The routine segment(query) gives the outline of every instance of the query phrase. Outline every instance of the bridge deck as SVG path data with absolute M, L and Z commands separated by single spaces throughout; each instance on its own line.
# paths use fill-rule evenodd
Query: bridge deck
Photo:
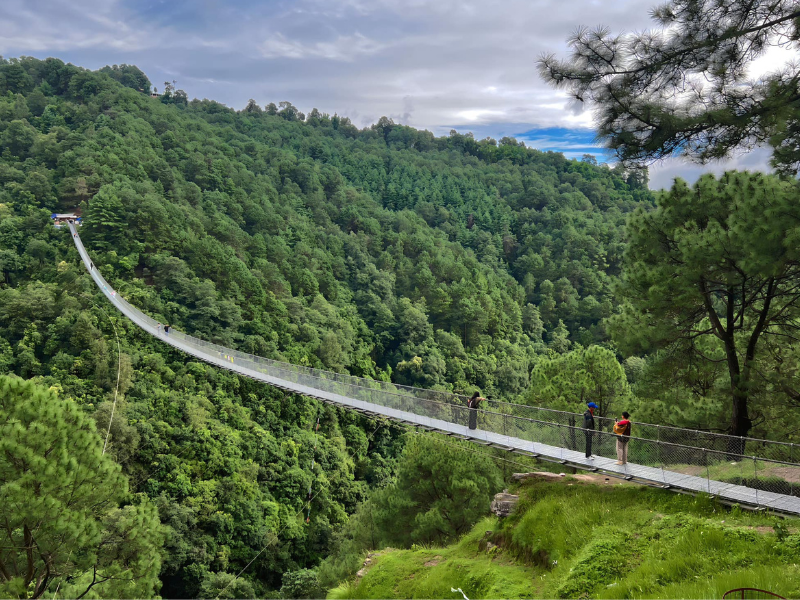
M 779 512 L 800 515 L 800 498 L 790 495 L 775 493 L 723 482 L 662 468 L 630 463 L 619 466 L 614 459 L 600 456 L 587 459 L 583 452 L 523 439 L 484 429 L 470 429 L 463 423 L 465 419 L 453 422 L 343 395 L 323 388 L 332 386 L 331 380 L 317 379 L 317 385 L 307 385 L 315 380 L 307 376 L 304 383 L 269 374 L 253 360 L 235 350 L 218 347 L 193 337 L 177 332 L 167 335 L 155 329 L 155 321 L 130 305 L 112 289 L 94 267 L 72 223 L 70 229 L 82 259 L 96 283 L 110 301 L 128 318 L 149 334 L 174 347 L 206 362 L 282 389 L 354 409 L 417 425 L 444 433 L 456 435 L 464 438 L 579 466 L 591 471 L 596 470 L 644 481 L 676 490 L 709 494 L 731 502 L 766 508 Z

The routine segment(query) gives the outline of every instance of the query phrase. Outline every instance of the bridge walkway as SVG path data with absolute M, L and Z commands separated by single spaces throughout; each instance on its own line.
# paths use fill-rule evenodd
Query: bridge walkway
M 113 289 L 98 271 L 84 247 L 74 224 L 70 223 L 70 229 L 81 258 L 97 285 L 109 301 L 129 319 L 149 334 L 185 353 L 211 364 L 290 392 L 310 397 L 368 414 L 380 416 L 471 441 L 615 476 L 635 480 L 681 492 L 710 494 L 725 502 L 792 515 L 800 515 L 800 497 L 716 480 L 709 477 L 710 466 L 734 459 L 730 464 L 737 465 L 737 457 L 718 452 L 710 459 L 709 450 L 631 437 L 629 459 L 640 457 L 645 464 L 631 462 L 619 466 L 614 455 L 615 435 L 598 431 L 592 433 L 596 456 L 587 459 L 575 440 L 584 440 L 584 429 L 508 414 L 479 409 L 478 429 L 467 428 L 468 410 L 463 404 L 429 400 L 412 395 L 400 386 L 362 379 L 358 386 L 351 383 L 358 378 L 300 367 L 239 352 L 172 330 L 167 334 L 157 328 L 157 322 L 132 306 Z M 690 471 L 706 471 L 706 476 L 667 469 L 662 456 L 668 453 L 673 456 L 681 452 Z M 800 465 L 785 463 L 790 468 L 800 470 Z

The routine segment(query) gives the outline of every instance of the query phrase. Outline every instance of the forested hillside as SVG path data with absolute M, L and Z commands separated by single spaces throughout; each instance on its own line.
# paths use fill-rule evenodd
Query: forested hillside
M 456 133 L 441 138 L 384 120 L 360 131 L 346 119 L 313 111 L 307 117 L 287 102 L 261 109 L 253 102 L 240 113 L 212 101 L 189 100 L 179 89 L 151 99 L 147 79 L 136 67 L 122 66 L 91 72 L 54 60 L 23 58 L 0 63 L 0 371 L 32 379 L 93 416 L 102 432 L 108 427 L 118 368 L 115 333 L 121 342 L 119 402 L 111 427 L 110 453 L 122 465 L 132 492 L 144 494 L 158 509 L 165 535 L 160 593 L 178 598 L 217 594 L 269 542 L 269 547 L 228 592 L 247 596 L 281 588 L 281 574 L 316 565 L 330 550 L 332 537 L 369 492 L 390 482 L 403 441 L 396 431 L 200 364 L 149 339 L 108 309 L 81 266 L 67 231 L 53 228 L 49 213 L 81 208 L 84 219 L 81 235 L 102 272 L 129 301 L 173 327 L 262 356 L 413 385 L 515 398 L 527 392 L 537 355 L 608 341 L 602 321 L 616 310 L 612 285 L 621 269 L 624 219 L 635 207 L 653 205 L 644 176 L 526 148 L 511 139 L 479 141 Z M 299 516 L 310 484 L 316 491 L 307 520 Z

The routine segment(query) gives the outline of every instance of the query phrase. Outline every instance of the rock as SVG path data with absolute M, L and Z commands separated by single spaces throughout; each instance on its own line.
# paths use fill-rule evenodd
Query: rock
M 500 493 L 495 495 L 494 499 L 491 504 L 490 509 L 493 513 L 500 517 L 505 517 L 511 514 L 514 510 L 519 500 L 519 496 L 506 493 Z

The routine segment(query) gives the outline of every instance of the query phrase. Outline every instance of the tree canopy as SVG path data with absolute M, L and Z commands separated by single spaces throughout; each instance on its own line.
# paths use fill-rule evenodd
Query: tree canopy
M 73 402 L 59 398 L 53 392 L 17 378 L 0 375 L 0 519 L 3 523 L 0 548 L 0 589 L 5 597 L 36 598 L 55 593 L 57 587 L 65 597 L 82 597 L 90 591 L 103 597 L 147 597 L 158 590 L 163 532 L 155 506 L 146 499 L 121 507 L 120 502 L 127 497 L 127 479 L 109 455 L 102 455 L 102 442 L 91 419 Z
M 547 55 L 540 60 L 540 71 L 545 80 L 568 91 L 579 102 L 590 102 L 595 110 L 598 136 L 627 164 L 639 164 L 676 154 L 707 161 L 729 156 L 733 152 L 768 143 L 774 147 L 773 164 L 782 172 L 796 173 L 800 167 L 800 156 L 797 151 L 800 128 L 800 71 L 796 60 L 760 73 L 752 72 L 753 62 L 779 47 L 797 52 L 800 35 L 800 10 L 793 0 L 758 0 L 747 2 L 732 0 L 671 0 L 651 11 L 658 28 L 637 34 L 616 34 L 605 28 L 581 28 L 568 41 L 573 53 L 566 61 Z
M 750 400 L 762 389 L 797 399 L 799 380 L 782 375 L 797 374 L 792 366 L 800 325 L 800 266 L 797 242 L 800 231 L 800 215 L 797 210 L 798 183 L 780 180 L 775 176 L 730 172 L 717 179 L 710 175 L 703 176 L 692 188 L 678 180 L 670 191 L 659 198 L 656 210 L 637 212 L 628 223 L 629 241 L 621 288 L 629 302 L 622 314 L 614 318 L 615 337 L 630 351 L 663 348 L 684 354 L 687 367 L 695 362 L 726 365 L 730 407 L 728 432 L 741 437 L 748 434 L 752 425 Z M 704 368 L 697 375 L 710 375 Z
M 360 504 L 391 480 L 404 442 L 395 429 L 378 429 L 360 417 L 199 364 L 162 346 L 123 321 L 117 323 L 121 352 L 120 396 L 109 424 L 118 363 L 114 332 L 102 298 L 80 264 L 69 234 L 50 225 L 49 213 L 82 209 L 82 236 L 96 264 L 124 297 L 162 322 L 200 337 L 273 359 L 406 384 L 523 399 L 534 363 L 549 349 L 559 352 L 609 341 L 603 322 L 618 302 L 612 285 L 622 266 L 624 219 L 638 206 L 654 203 L 644 178 L 623 169 L 530 149 L 513 139 L 483 140 L 454 132 L 442 137 L 384 120 L 361 131 L 346 118 L 275 101 L 261 109 L 255 100 L 239 112 L 209 100 L 189 100 L 170 83 L 156 99 L 121 77 L 136 72 L 124 66 L 91 72 L 56 60 L 0 59 L 0 303 L 0 369 L 56 389 L 112 435 L 108 451 L 153 505 L 168 530 L 160 576 L 164 597 L 193 597 L 201 594 L 270 595 L 284 586 L 283 574 L 312 569 L 329 553 L 336 535 Z M 268 542 L 272 545 L 249 566 L 243 579 L 233 579 Z M 310 513 L 305 503 L 310 483 L 315 491 Z M 317 437 L 310 430 L 317 416 L 322 424 Z
M 611 416 L 628 408 L 625 403 L 631 400 L 631 393 L 626 374 L 613 351 L 599 346 L 591 346 L 587 348 L 580 348 L 561 355 L 553 351 L 549 357 L 538 360 L 531 374 L 531 385 L 526 399 L 529 404 L 536 406 L 544 406 L 577 413 L 583 412 L 588 402 L 595 402 L 598 406 L 598 416 L 604 417 Z
M 759 246 L 737 263 L 749 277 L 772 277 L 756 259 L 776 255 L 778 240 L 756 233 L 783 214 L 784 253 L 775 265 L 793 256 L 791 184 L 742 179 L 703 184 L 713 199 L 692 212 L 683 192 L 657 206 L 643 172 L 534 150 L 511 138 L 479 140 L 456 132 L 440 137 L 383 119 L 361 130 L 345 118 L 280 102 L 260 107 L 255 100 L 238 112 L 213 101 L 189 100 L 172 88 L 156 99 L 104 72 L 90 72 L 54 59 L 2 60 L 0 118 L 0 371 L 26 377 L 75 403 L 81 413 L 112 433 L 109 451 L 139 494 L 106 514 L 119 516 L 117 530 L 102 516 L 102 531 L 115 532 L 150 505 L 168 534 L 159 575 L 163 597 L 276 595 L 283 586 L 300 594 L 350 571 L 363 549 L 382 544 L 438 543 L 457 535 L 485 510 L 487 496 L 501 484 L 493 465 L 444 443 L 409 446 L 397 430 L 307 398 L 295 396 L 191 360 L 123 321 L 117 323 L 121 351 L 118 358 L 111 320 L 66 231 L 52 228 L 49 213 L 81 208 L 84 218 L 82 236 L 97 266 L 124 297 L 163 323 L 218 343 L 274 359 L 400 383 L 573 409 L 589 398 L 616 412 L 629 400 L 636 409 L 677 405 L 681 417 L 708 428 L 728 427 L 731 398 L 724 352 L 713 333 L 696 340 L 697 352 L 685 352 L 685 341 L 642 332 L 663 332 L 645 293 L 624 313 L 633 333 L 618 338 L 621 356 L 605 328 L 628 293 L 616 284 L 621 275 L 638 282 L 637 251 L 659 286 L 659 237 L 636 233 L 653 219 L 677 240 L 695 239 L 732 250 L 703 229 L 748 205 L 730 190 L 751 185 L 765 214 L 736 216 L 737 230 L 750 228 Z M 758 339 L 755 368 L 770 367 L 773 377 L 751 376 L 747 412 L 759 436 L 793 435 L 795 419 L 784 410 L 794 397 L 798 349 L 778 316 Z M 91 583 L 92 571 L 61 584 L 60 593 L 78 596 Z M 340 561 L 323 562 L 342 541 L 342 530 L 353 534 Z M 118 364 L 121 368 L 118 404 L 109 422 Z M 380 532 L 399 522 L 404 525 L 391 541 Z M 763 416 L 783 414 L 780 432 Z M 694 263 L 669 275 L 691 277 Z M 741 329 L 734 334 L 737 351 L 744 352 Z M 724 330 L 721 296 L 713 301 Z M 640 244 L 626 254 L 626 234 Z M 723 268 L 702 258 L 708 273 Z

